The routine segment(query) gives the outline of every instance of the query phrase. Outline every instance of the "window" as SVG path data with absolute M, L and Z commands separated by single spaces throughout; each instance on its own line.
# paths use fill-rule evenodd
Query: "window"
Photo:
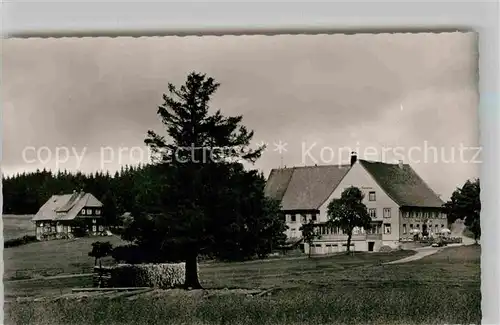
M 100 215 L 100 211 L 101 213 L 100 209 L 96 209 L 95 211 L 96 215 Z
M 311 220 L 314 221 L 316 221 L 317 220 L 316 215 L 317 214 L 312 214 L 311 216 Z
M 406 224 L 403 224 L 403 234 L 406 234 L 407 232 Z
M 420 225 L 418 224 L 416 224 L 416 228 L 419 229 L 420 227 Z
M 384 224 L 384 234 L 391 234 L 391 225 L 389 224 Z
M 435 227 L 435 231 L 437 234 L 439 226 L 436 224 Z
M 81 214 L 84 215 L 86 214 L 86 210 L 84 209 L 82 209 Z
M 373 219 L 377 218 L 376 217 L 376 208 L 370 208 L 369 211 L 369 216 Z
M 369 201 L 375 201 L 376 199 L 375 193 L 376 192 L 372 191 L 370 192 L 369 193 Z
M 444 228 L 444 224 L 441 224 L 441 228 Z
M 391 218 L 391 208 L 384 208 L 383 213 L 384 218 Z
M 306 223 L 307 221 L 307 216 L 303 214 L 301 216 L 301 221 L 302 223 Z
M 97 227 L 94 225 L 93 224 L 92 231 L 95 232 L 97 231 Z
M 87 209 L 87 214 L 90 215 L 92 214 L 92 210 L 91 209 Z
M 92 223 L 96 224 L 94 223 L 96 223 L 96 219 L 92 219 Z
M 296 216 L 297 215 L 293 214 L 291 216 L 291 222 L 296 222 Z

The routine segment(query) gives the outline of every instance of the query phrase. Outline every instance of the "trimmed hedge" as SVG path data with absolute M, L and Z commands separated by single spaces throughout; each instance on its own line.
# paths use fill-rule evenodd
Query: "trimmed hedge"
M 16 247 L 19 246 L 27 244 L 33 242 L 37 241 L 36 236 L 26 235 L 25 236 L 18 238 L 7 240 L 4 243 L 4 248 Z
M 103 273 L 103 280 L 102 286 L 109 287 L 152 287 L 164 289 L 178 287 L 184 284 L 185 278 L 185 263 L 173 263 L 171 264 L 120 264 L 116 266 L 104 268 L 102 271 L 97 267 L 95 269 L 96 275 L 93 277 L 97 280 L 99 272 Z

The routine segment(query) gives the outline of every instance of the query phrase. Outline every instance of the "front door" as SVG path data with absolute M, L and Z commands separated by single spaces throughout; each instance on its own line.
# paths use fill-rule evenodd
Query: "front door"
M 427 224 L 423 224 L 422 227 L 422 235 L 424 236 L 428 236 L 428 231 Z
M 374 246 L 375 242 L 368 242 L 368 251 L 373 252 L 374 250 Z

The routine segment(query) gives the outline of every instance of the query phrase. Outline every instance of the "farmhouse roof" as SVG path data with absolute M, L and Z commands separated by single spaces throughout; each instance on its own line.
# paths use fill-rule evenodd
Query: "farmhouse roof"
M 75 219 L 79 212 L 84 207 L 102 207 L 102 204 L 96 197 L 89 193 L 81 192 L 74 192 L 73 194 L 53 195 L 39 210 L 32 220 L 34 221 L 49 220 L 71 220 Z
M 350 165 L 322 165 L 318 166 L 310 166 L 276 169 L 272 169 L 265 188 L 266 195 L 280 201 L 282 205 L 282 210 L 317 210 L 328 198 L 338 185 L 342 179 L 348 172 Z
M 265 192 L 268 197 L 281 201 L 282 210 L 318 210 L 338 186 L 351 167 L 350 165 L 326 165 L 273 169 L 270 174 L 265 187 Z M 390 197 L 400 206 L 427 207 L 441 207 L 444 203 L 438 196 L 413 169 L 409 164 L 392 164 L 368 161 L 359 159 L 358 161 L 386 193 Z
M 367 171 L 368 171 L 378 184 L 386 193 L 386 194 L 400 206 L 423 207 L 441 207 L 444 203 L 440 198 L 415 171 L 409 164 L 392 164 L 362 160 L 358 160 Z

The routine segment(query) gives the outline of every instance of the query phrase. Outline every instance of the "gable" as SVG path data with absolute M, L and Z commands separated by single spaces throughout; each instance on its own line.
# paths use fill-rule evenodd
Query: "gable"
M 359 188 L 365 196 L 363 202 L 368 209 L 384 207 L 389 208 L 397 208 L 398 206 L 396 202 L 388 195 L 385 192 L 382 188 L 370 174 L 358 161 L 351 168 L 332 193 L 323 203 L 320 208 L 320 217 L 323 221 L 327 221 L 327 206 L 334 198 L 340 198 L 343 191 L 347 188 L 353 186 Z M 374 201 L 369 201 L 369 192 L 371 192 L 374 191 L 377 199 Z M 380 214 L 380 211 L 376 212 Z

